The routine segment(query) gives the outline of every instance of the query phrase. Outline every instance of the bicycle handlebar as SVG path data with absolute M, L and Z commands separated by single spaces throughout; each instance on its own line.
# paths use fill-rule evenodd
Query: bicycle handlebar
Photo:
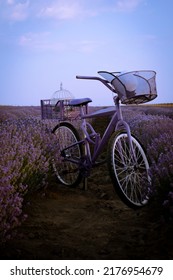
M 107 80 L 101 78 L 96 76 L 83 76 L 77 75 L 76 78 L 79 79 L 86 79 L 93 80 L 97 80 L 101 82 L 109 89 L 115 93 L 116 93 L 114 89 Z
M 79 79 L 90 79 L 99 80 L 102 78 L 95 76 L 85 76 L 77 75 L 76 78 Z

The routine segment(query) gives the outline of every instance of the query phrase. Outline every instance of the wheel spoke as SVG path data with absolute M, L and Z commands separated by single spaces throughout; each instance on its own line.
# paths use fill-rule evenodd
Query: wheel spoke
M 81 157 L 81 150 L 79 144 L 74 144 L 78 142 L 78 138 L 75 134 L 74 128 L 66 124 L 62 124 L 56 129 L 55 133 L 57 137 L 58 147 L 58 154 L 59 152 L 56 162 L 54 158 L 53 166 L 56 174 L 61 183 L 65 184 L 66 185 L 75 185 L 79 178 L 80 174 L 79 169 L 77 164 L 69 160 L 77 161 L 78 163 Z
M 112 146 L 111 146 L 113 150 L 112 155 L 113 156 L 112 161 L 112 170 L 115 175 L 116 187 L 118 187 L 119 193 L 128 205 L 139 207 L 147 203 L 148 199 L 148 193 L 150 182 L 150 178 L 148 174 L 149 165 L 144 151 L 142 147 L 136 138 L 132 137 L 133 153 L 132 153 L 128 139 L 127 133 L 122 132 L 115 135 L 112 141 Z

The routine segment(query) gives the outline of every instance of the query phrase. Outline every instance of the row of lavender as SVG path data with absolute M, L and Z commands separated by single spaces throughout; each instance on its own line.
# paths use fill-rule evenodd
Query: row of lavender
M 35 112 L 32 107 L 33 118 L 29 118 L 30 115 L 26 109 L 26 116 L 21 107 L 22 116 L 14 107 L 11 111 L 11 115 L 6 118 L 4 117 L 5 111 L 0 109 L 0 142 L 1 147 L 0 162 L 0 238 L 3 242 L 9 238 L 14 230 L 26 217 L 23 212 L 24 199 L 26 193 L 34 191 L 39 187 L 43 187 L 49 184 L 49 175 L 51 172 L 51 155 L 56 145 L 56 140 L 51 133 L 50 125 L 40 120 L 37 116 L 38 111 Z M 162 115 L 158 115 L 146 114 L 142 111 L 137 111 L 126 108 L 124 111 L 125 118 L 129 123 L 134 133 L 142 142 L 146 149 L 151 161 L 151 174 L 152 172 L 154 190 L 157 190 L 157 194 L 159 205 L 163 207 L 168 218 L 173 217 L 173 127 L 173 119 Z M 1 119 L 1 112 L 3 112 L 3 120 Z
M 164 218 L 173 221 L 173 120 L 169 110 L 169 117 L 165 115 L 159 115 L 155 114 L 155 108 L 152 108 L 154 114 L 146 114 L 142 111 L 125 110 L 124 114 L 126 121 L 128 121 L 133 132 L 141 142 L 145 148 L 150 162 L 151 168 L 150 170 L 153 182 L 153 193 L 157 199 L 158 205 L 161 209 Z M 163 108 L 162 111 L 163 114 Z
M 14 107 L 12 111 L 6 115 L 11 118 L 4 119 L 5 111 L 0 108 L 0 144 L 1 148 L 0 155 L 0 240 L 3 242 L 10 238 L 13 233 L 15 228 L 19 226 L 26 217 L 26 216 L 23 212 L 24 198 L 26 193 L 34 191 L 40 187 L 44 187 L 48 182 L 51 164 L 50 162 L 53 142 L 53 136 L 48 126 L 37 118 L 22 118 L 25 116 L 29 116 L 28 111 L 25 115 L 23 110 Z M 37 111 L 33 111 L 37 113 Z

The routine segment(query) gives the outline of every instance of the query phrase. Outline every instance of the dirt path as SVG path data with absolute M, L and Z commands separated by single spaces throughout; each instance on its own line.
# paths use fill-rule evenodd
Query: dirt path
M 84 191 L 81 186 L 75 189 L 70 189 L 54 183 L 44 192 L 39 192 L 32 197 L 26 209 L 29 217 L 20 229 L 20 235 L 14 240 L 7 243 L 6 247 L 1 249 L 1 259 L 173 259 L 173 246 L 172 231 L 159 223 L 158 222 L 159 218 L 155 212 L 152 204 L 138 211 L 132 210 L 125 206 L 116 195 L 111 184 L 105 175 L 103 182 L 98 185 L 91 178 L 88 183 L 88 190 Z

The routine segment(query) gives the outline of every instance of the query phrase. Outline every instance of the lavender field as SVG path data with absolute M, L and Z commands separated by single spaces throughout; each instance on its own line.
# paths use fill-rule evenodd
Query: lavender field
M 29 202 L 29 197 L 49 189 L 54 179 L 51 164 L 52 154 L 57 141 L 51 133 L 52 123 L 41 120 L 41 113 L 39 107 L 20 107 L 0 106 L 0 143 L 1 147 L 0 164 L 0 239 L 2 244 L 14 239 L 17 233 L 16 229 L 20 229 L 21 225 L 26 222 L 29 217 L 26 209 Z M 130 107 L 123 107 L 123 114 L 125 119 L 129 124 L 133 132 L 138 138 L 144 146 L 146 150 L 151 163 L 151 174 L 153 181 L 152 198 L 150 206 L 157 208 L 157 219 L 163 220 L 164 223 L 173 223 L 173 106 L 132 106 Z M 101 118 L 94 122 L 96 129 L 101 131 L 108 120 Z M 105 185 L 107 179 L 103 180 L 99 183 Z M 97 189 L 99 184 L 98 178 Z M 93 182 L 91 177 L 91 184 Z
M 0 143 L 1 147 L 0 164 L 0 235 L 1 243 L 12 237 L 13 230 L 20 225 L 23 220 L 25 220 L 26 216 L 23 212 L 24 197 L 29 192 L 33 192 L 40 188 L 45 187 L 48 182 L 47 178 L 48 178 L 50 171 L 51 147 L 51 143 L 52 135 L 49 127 L 40 120 L 40 108 L 35 107 L 16 107 L 4 106 L 0 108 Z

